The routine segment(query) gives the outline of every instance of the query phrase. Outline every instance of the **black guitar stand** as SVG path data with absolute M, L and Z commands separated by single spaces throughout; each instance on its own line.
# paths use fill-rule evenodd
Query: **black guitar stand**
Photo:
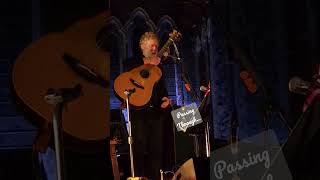
M 64 166 L 64 154 L 63 141 L 62 120 L 62 115 L 64 106 L 66 106 L 68 102 L 70 102 L 75 99 L 82 95 L 82 88 L 80 84 L 78 84 L 73 88 L 65 88 L 54 90 L 56 89 L 50 89 L 48 90 L 46 95 L 45 96 L 45 101 L 49 104 L 54 105 L 54 112 L 52 122 L 53 126 L 54 138 L 55 153 L 56 157 L 56 162 L 57 180 L 64 180 L 66 179 Z

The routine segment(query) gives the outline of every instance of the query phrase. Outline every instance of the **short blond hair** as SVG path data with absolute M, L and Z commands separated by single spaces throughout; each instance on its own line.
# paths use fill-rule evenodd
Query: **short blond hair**
M 141 37 L 139 43 L 140 47 L 141 47 L 143 43 L 147 40 L 151 39 L 155 39 L 159 42 L 158 36 L 153 32 L 145 32 Z

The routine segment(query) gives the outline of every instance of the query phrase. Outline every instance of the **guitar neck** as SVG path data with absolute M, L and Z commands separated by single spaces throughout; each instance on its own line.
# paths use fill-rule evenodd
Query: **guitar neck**
M 171 44 L 173 44 L 174 40 L 171 38 L 169 38 L 158 53 L 158 57 L 162 57 L 164 52 L 168 49 Z

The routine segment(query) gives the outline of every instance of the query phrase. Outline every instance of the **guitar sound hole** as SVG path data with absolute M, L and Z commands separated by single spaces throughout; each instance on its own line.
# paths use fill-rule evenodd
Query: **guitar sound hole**
M 149 71 L 145 70 L 141 70 L 143 71 L 140 71 L 140 75 L 144 78 L 148 78 L 149 76 Z

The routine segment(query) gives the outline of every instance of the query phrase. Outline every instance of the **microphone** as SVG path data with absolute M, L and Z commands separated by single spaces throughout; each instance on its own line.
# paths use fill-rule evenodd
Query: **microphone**
M 292 78 L 291 78 L 288 85 L 289 87 L 289 91 L 293 92 L 294 93 L 305 95 L 307 95 L 314 86 L 318 86 L 319 88 L 319 85 L 318 84 L 305 81 L 302 79 L 298 77 L 294 77 Z
M 169 57 L 172 58 L 172 59 L 176 65 L 177 64 L 180 63 L 181 59 L 181 58 L 170 55 L 164 55 L 165 58 Z
M 202 85 L 201 87 L 200 85 L 200 91 L 205 93 L 204 97 L 205 97 L 209 94 L 210 90 L 210 82 L 209 85 L 207 87 Z
M 204 86 L 200 86 L 200 91 L 205 92 L 206 92 L 210 89 Z

